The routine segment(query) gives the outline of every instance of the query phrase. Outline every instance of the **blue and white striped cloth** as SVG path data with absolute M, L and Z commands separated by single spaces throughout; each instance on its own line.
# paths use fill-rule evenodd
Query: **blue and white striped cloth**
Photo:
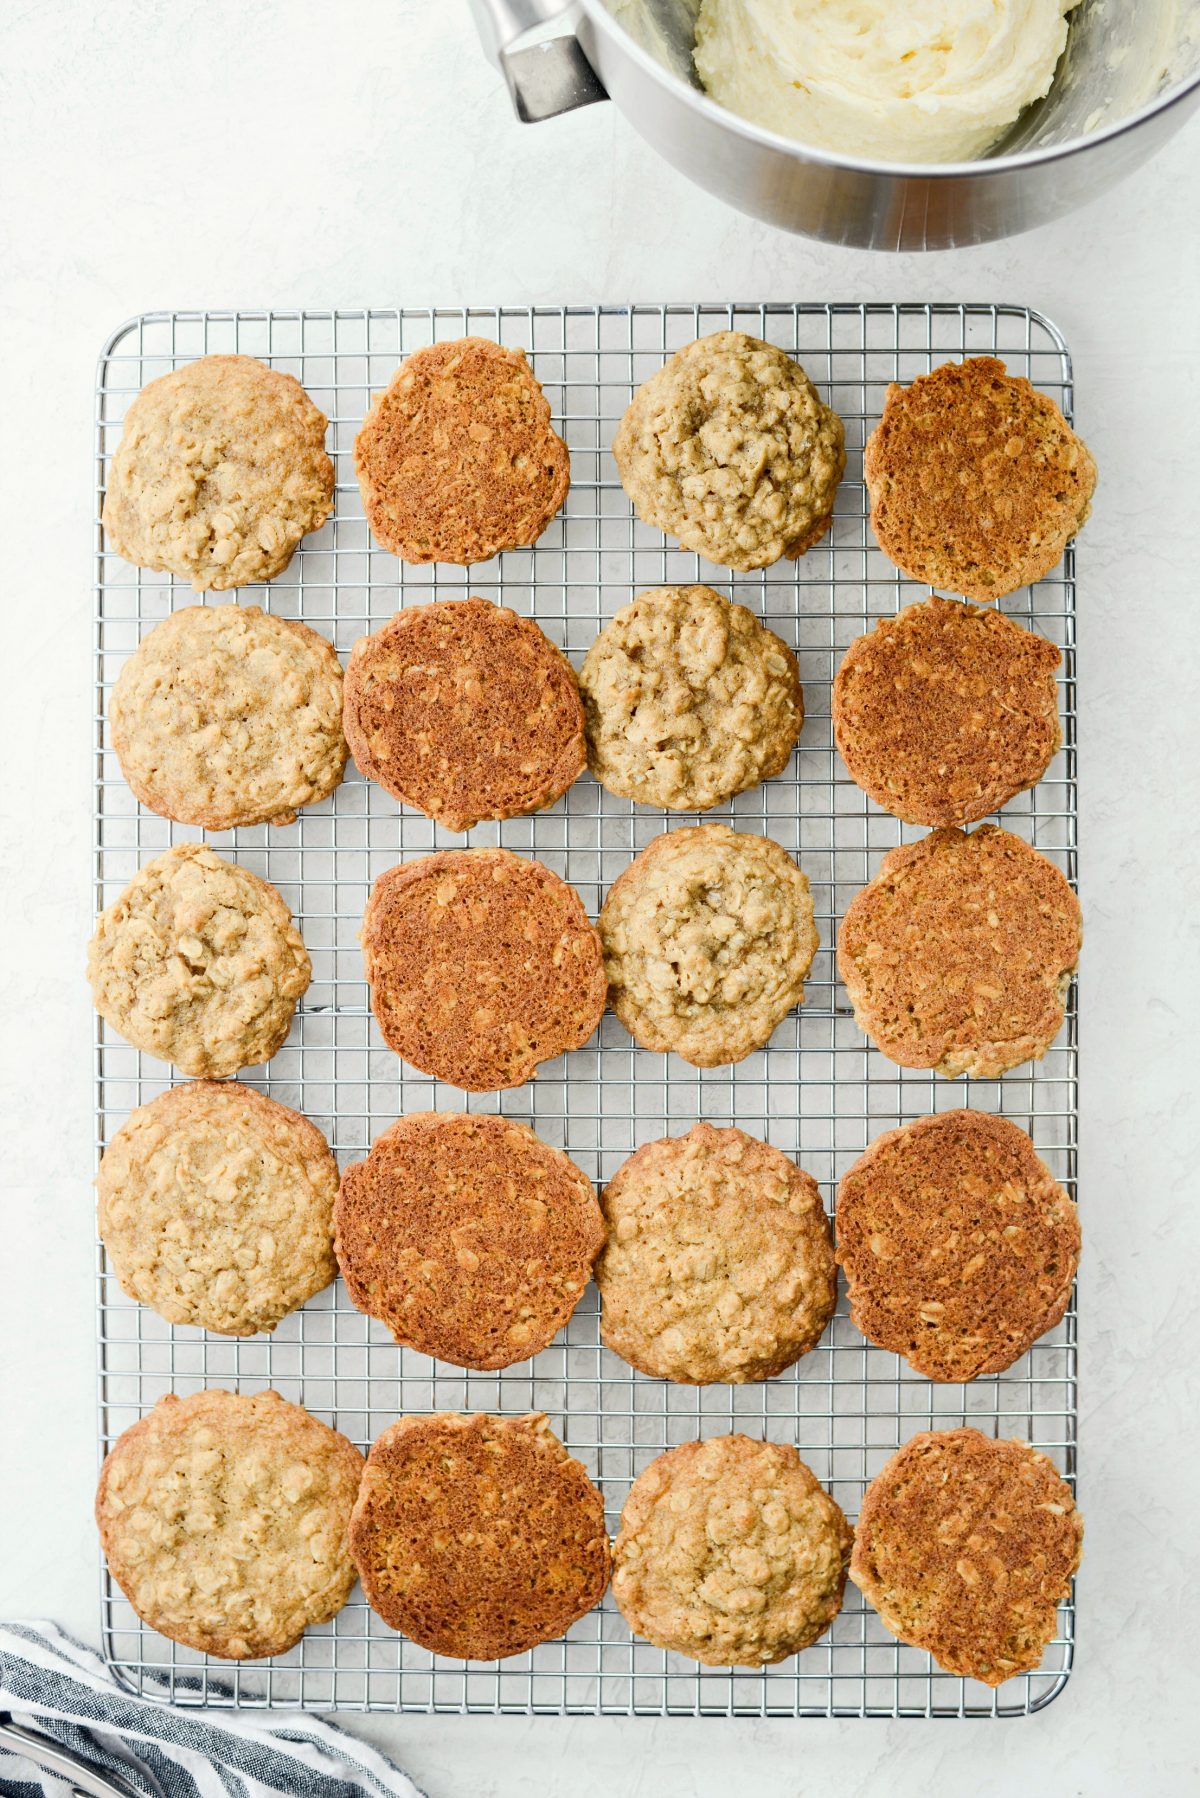
M 52 1744 L 81 1757 L 94 1773 L 115 1778 L 146 1798 L 336 1798 L 423 1798 L 413 1782 L 374 1750 L 319 1717 L 305 1713 L 277 1713 L 262 1720 L 237 1713 L 189 1711 L 125 1695 L 114 1685 L 99 1656 L 48 1623 L 0 1625 L 0 1713 L 11 1713 L 13 1722 L 37 1731 Z M 0 1792 L 7 1798 L 66 1798 L 70 1785 L 0 1746 Z

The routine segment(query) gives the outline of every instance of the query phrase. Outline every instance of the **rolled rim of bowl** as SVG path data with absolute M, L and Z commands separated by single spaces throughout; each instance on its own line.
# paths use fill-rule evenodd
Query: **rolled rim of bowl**
M 579 0 L 589 22 L 652 77 L 669 87 L 689 108 L 751 142 L 829 168 L 894 179 L 949 180 L 1009 173 L 1056 162 L 1120 137 L 1172 108 L 1200 87 L 1200 67 L 1128 115 L 1094 131 L 1059 144 L 1005 155 L 951 163 L 903 163 L 839 155 L 760 127 L 716 103 L 698 89 L 678 77 L 633 38 L 608 10 L 605 0 Z

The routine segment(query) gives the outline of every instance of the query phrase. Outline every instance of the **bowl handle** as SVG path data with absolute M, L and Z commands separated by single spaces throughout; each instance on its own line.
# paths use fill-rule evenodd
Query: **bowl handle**
M 65 1781 L 72 1798 L 137 1798 L 132 1786 L 114 1776 L 101 1775 L 79 1755 L 38 1732 L 16 1724 L 8 1712 L 0 1710 L 0 1749 L 30 1761 L 59 1780 Z
M 577 4 L 563 4 L 563 0 L 469 0 L 486 54 L 503 73 L 517 118 L 524 123 L 540 121 L 608 98 L 607 93 L 588 61 L 573 29 L 580 13 Z M 546 32 L 549 26 L 561 27 L 557 32 Z

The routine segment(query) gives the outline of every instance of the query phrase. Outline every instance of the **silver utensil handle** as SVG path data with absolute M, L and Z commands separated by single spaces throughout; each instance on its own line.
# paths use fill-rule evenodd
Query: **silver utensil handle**
M 0 1746 L 66 1781 L 72 1793 L 79 1798 L 136 1798 L 132 1788 L 124 1783 L 97 1773 L 78 1757 L 39 1734 L 13 1722 L 9 1713 L 0 1711 Z
M 563 4 L 563 0 L 470 0 L 471 9 L 486 53 L 503 73 L 518 120 L 525 123 L 540 121 L 608 98 L 607 93 L 584 53 L 574 30 L 580 12 L 577 4 Z

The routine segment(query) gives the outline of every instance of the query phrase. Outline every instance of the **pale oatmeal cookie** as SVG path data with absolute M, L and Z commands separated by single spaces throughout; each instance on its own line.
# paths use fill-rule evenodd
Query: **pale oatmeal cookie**
M 718 1129 L 702 1122 L 681 1138 L 647 1143 L 622 1164 L 601 1195 L 609 1241 L 596 1266 L 603 1343 L 645 1374 L 686 1383 L 745 1382 L 771 1378 L 816 1346 L 836 1305 L 836 1272 L 830 1228 L 815 1182 L 780 1151 L 735 1128 Z
M 120 1436 L 103 1464 L 94 1510 L 110 1572 L 139 1616 L 161 1634 L 202 1652 L 239 1660 L 281 1654 L 294 1645 L 309 1625 L 330 1620 L 348 1600 L 356 1576 L 349 1550 L 349 1524 L 363 1469 L 363 1458 L 350 1441 L 272 1390 L 252 1395 L 213 1389 L 180 1399 L 170 1394 Z
M 853 1536 L 840 1507 L 823 1488 L 793 1447 L 734 1435 L 683 1444 L 654 1459 L 633 1482 L 614 1546 L 613 1597 L 631 1629 L 656 1645 L 712 1666 L 759 1666 L 775 1663 L 811 1645 L 828 1629 L 841 1607 Z
M 673 1050 L 694 1066 L 711 1067 L 739 1061 L 766 1043 L 781 1019 L 803 999 L 804 982 L 819 944 L 808 880 L 778 843 L 715 823 L 669 831 L 651 841 L 609 890 L 599 921 L 613 1010 L 644 1048 L 664 1053 Z
M 320 529 L 334 510 L 334 468 L 324 446 L 327 421 L 296 379 L 247 356 L 213 355 L 147 383 L 127 411 L 121 440 L 108 473 L 103 522 L 107 544 L 131 563 L 187 579 L 197 590 L 228 589 L 271 579 L 285 569 L 304 534 Z
M 222 1334 L 244 1336 L 268 1330 L 336 1278 L 332 1216 L 338 1185 L 337 1164 L 321 1132 L 303 1117 L 253 1089 L 234 1082 L 195 1081 L 174 1088 L 134 1111 L 106 1148 L 97 1177 L 99 1231 L 123 1290 L 174 1324 L 190 1324 Z
M 764 627 L 746 607 L 731 603 L 704 585 L 659 588 L 640 594 L 605 627 L 585 659 L 580 681 L 585 703 L 589 767 L 597 780 L 612 792 L 645 804 L 676 810 L 706 810 L 779 773 L 786 766 L 804 723 L 803 699 L 796 656 L 783 640 Z
M 994 1439 L 971 1427 L 916 1434 L 887 1462 L 865 1491 L 849 1575 L 899 1640 L 925 1650 L 948 1672 L 996 1686 L 1014 1675 L 1035 1670 L 1055 1632 L 1058 1604 L 1067 1597 L 1082 1556 L 1083 1523 L 1070 1488 L 1046 1456 L 1020 1440 Z
M 222 1078 L 272 1058 L 287 1036 L 297 1002 L 310 983 L 311 963 L 287 906 L 276 888 L 247 870 L 223 860 L 204 844 L 181 844 L 150 861 L 100 917 L 88 950 L 88 974 L 97 1010 L 134 1047 L 172 1063 L 188 1075 Z
M 801 366 L 777 347 L 739 332 L 726 330 L 698 339 L 677 352 L 638 389 L 615 435 L 613 452 L 623 485 L 639 517 L 715 563 L 744 572 L 809 550 L 829 530 L 836 491 L 845 466 L 843 422 L 822 400 Z
M 348 753 L 342 729 L 342 669 L 333 646 L 303 623 L 264 613 L 258 606 L 190 606 L 167 616 L 149 632 L 121 669 L 108 704 L 112 741 L 126 779 L 137 798 L 162 816 L 215 831 L 263 823 L 294 823 L 298 808 L 325 799 L 341 781 Z

